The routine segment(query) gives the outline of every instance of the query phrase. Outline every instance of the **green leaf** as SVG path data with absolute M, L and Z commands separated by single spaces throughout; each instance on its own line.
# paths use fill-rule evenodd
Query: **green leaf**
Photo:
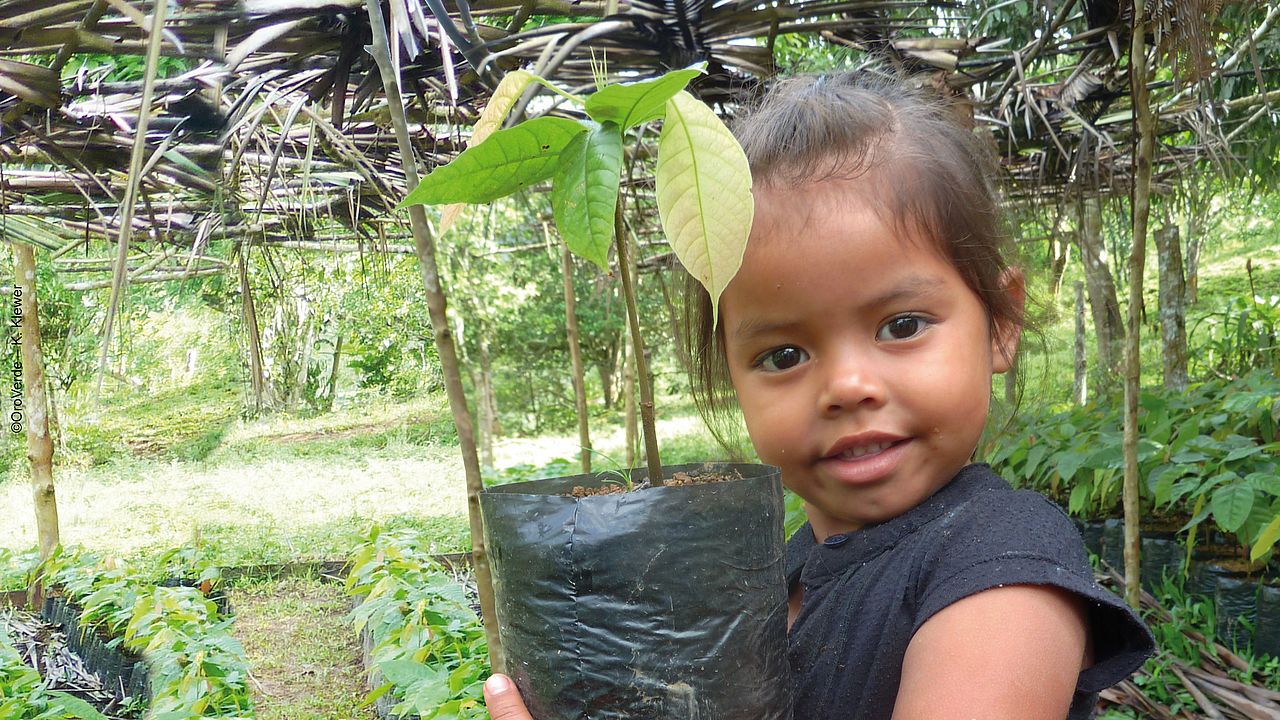
M 1067 451 L 1060 454 L 1057 463 L 1057 469 L 1059 474 L 1064 481 L 1070 481 L 1086 459 L 1082 453 L 1073 451 Z
M 730 132 L 708 106 L 682 90 L 667 102 L 666 117 L 660 138 L 656 172 L 657 205 L 664 230 L 672 247 L 683 266 L 707 289 L 712 302 L 714 323 L 718 316 L 718 299 L 741 265 L 753 219 L 754 201 L 751 192 L 751 176 L 745 153 Z
M 479 145 L 500 127 L 512 108 L 529 84 L 542 79 L 526 70 L 515 70 L 504 76 L 485 107 L 473 128 L 468 143 L 468 148 Z M 440 234 L 447 231 L 459 215 L 466 203 L 456 203 L 443 208 L 439 229 Z
M 511 128 L 496 131 L 485 142 L 466 150 L 448 164 L 436 168 L 399 204 L 398 209 L 415 204 L 484 203 L 506 196 L 549 177 L 555 172 L 561 151 L 574 137 L 587 129 L 577 121 L 544 115 Z
M 440 672 L 420 663 L 409 660 L 389 660 L 378 664 L 378 668 L 389 682 L 401 686 L 407 686 L 424 679 L 439 676 Z
M 1271 549 L 1280 539 L 1280 515 L 1277 515 L 1259 534 L 1254 541 L 1250 554 L 1251 561 L 1257 561 Z
M 585 108 L 590 117 L 600 123 L 613 122 L 625 129 L 660 118 L 664 115 L 667 102 L 677 93 L 683 90 L 692 79 L 703 72 L 701 68 L 692 68 L 668 73 L 656 79 L 634 83 L 608 85 L 586 99 Z
M 571 251 L 608 271 L 608 252 L 614 236 L 614 216 L 617 203 L 623 156 L 621 133 L 618 126 L 611 122 L 593 128 L 574 137 L 561 153 L 559 166 L 554 177 L 551 198 L 557 228 Z
M 1263 448 L 1260 446 L 1252 446 L 1250 447 L 1238 448 L 1229 452 L 1223 460 L 1224 463 L 1241 459 L 1261 452 Z
M 1069 511 L 1074 514 L 1079 514 L 1085 507 L 1089 498 L 1091 488 L 1090 484 L 1084 483 L 1078 483 L 1072 490 L 1069 499 Z
M 88 703 L 80 698 L 58 691 L 50 691 L 49 695 L 56 699 L 60 711 L 80 720 L 107 720 L 106 716 L 101 713 Z
M 1226 532 L 1233 532 L 1239 528 L 1248 517 L 1253 504 L 1255 492 L 1251 486 L 1243 482 L 1237 482 L 1218 489 L 1213 495 L 1211 505 L 1214 518 L 1221 529 Z

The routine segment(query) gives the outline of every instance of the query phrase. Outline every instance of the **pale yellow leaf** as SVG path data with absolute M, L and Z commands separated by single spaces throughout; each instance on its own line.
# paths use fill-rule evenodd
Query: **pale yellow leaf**
M 680 262 L 707 289 L 712 301 L 714 322 L 718 317 L 718 300 L 724 289 L 739 270 L 752 224 L 754 203 L 751 193 L 751 175 L 745 153 L 728 129 L 708 106 L 684 90 L 668 101 L 659 144 L 655 182 L 658 209 L 665 233 Z

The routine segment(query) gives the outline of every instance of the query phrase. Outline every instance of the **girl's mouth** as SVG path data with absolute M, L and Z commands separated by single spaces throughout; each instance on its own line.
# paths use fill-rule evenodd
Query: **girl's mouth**
M 845 450 L 836 456 L 838 459 L 849 460 L 870 455 L 878 454 L 895 445 L 897 441 L 888 441 L 869 445 L 854 447 Z
M 874 437 L 865 434 L 861 436 L 852 436 L 837 443 L 818 461 L 831 478 L 842 484 L 851 485 L 861 485 L 877 482 L 889 476 L 898 466 L 911 439 L 880 434 Z

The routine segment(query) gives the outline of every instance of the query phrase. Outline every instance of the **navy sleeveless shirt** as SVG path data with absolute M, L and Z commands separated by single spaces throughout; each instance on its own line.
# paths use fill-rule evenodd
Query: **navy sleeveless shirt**
M 888 720 L 892 715 L 907 646 L 916 630 L 936 612 L 967 596 L 995 587 L 1017 584 L 1053 585 L 1084 598 L 1095 663 L 1080 673 L 1068 720 L 1092 719 L 1098 692 L 1128 677 L 1155 651 L 1151 633 L 1120 597 L 1096 584 L 1078 530 L 1060 508 L 1033 491 L 1015 491 L 986 465 L 970 465 L 927 500 L 896 518 L 818 543 L 808 523 L 795 533 L 787 544 L 787 578 L 790 591 L 803 584 L 803 603 L 789 634 L 790 660 L 796 687 L 794 718 Z

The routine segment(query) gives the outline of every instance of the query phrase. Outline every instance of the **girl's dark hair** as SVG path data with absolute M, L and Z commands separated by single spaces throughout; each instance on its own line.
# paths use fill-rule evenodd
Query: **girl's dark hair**
M 800 189 L 805 185 L 829 179 L 846 180 L 874 177 L 855 186 L 860 197 L 872 204 L 882 221 L 906 237 L 910 231 L 929 240 L 953 265 L 987 310 L 991 331 L 1023 323 L 1022 309 L 1005 293 L 1001 282 L 1014 248 L 999 209 L 993 178 L 995 147 L 986 147 L 962 119 L 960 102 L 943 97 L 936 88 L 915 85 L 905 78 L 873 70 L 829 75 L 794 76 L 774 82 L 757 104 L 733 123 L 733 129 L 747 156 L 755 187 Z M 713 325 L 710 297 L 692 276 L 687 278 L 684 339 L 691 363 L 691 387 L 696 405 L 714 434 L 730 451 L 735 402 L 721 330 Z

